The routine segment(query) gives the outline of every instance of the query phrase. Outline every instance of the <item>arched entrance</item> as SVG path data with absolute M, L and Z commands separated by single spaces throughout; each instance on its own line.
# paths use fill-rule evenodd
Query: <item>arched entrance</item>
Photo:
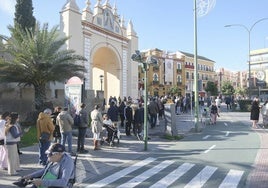
M 120 96 L 121 91 L 120 90 L 120 83 L 121 85 L 120 79 L 121 75 L 120 74 L 120 63 L 119 59 L 116 54 L 113 50 L 107 47 L 101 47 L 96 50 L 92 56 L 92 89 L 96 91 L 102 89 L 104 92 L 104 97 L 107 101 L 110 96 L 116 97 Z M 103 80 L 101 82 L 100 78 L 101 74 L 103 76 Z

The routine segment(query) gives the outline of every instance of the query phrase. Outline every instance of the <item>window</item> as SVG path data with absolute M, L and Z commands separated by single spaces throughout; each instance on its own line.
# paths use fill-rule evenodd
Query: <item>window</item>
M 189 72 L 186 72 L 186 79 L 190 79 Z
M 153 81 L 159 81 L 159 79 L 158 74 L 154 73 L 153 77 Z

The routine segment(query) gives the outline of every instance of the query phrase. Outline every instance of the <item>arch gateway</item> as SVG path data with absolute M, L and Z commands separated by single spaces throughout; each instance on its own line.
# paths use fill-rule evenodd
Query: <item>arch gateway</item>
M 127 96 L 138 97 L 138 63 L 132 63 L 131 56 L 138 48 L 138 38 L 136 32 L 134 31 L 132 22 L 130 20 L 126 28 L 125 25 L 124 18 L 118 16 L 116 5 L 111 7 L 109 0 L 107 0 L 102 4 L 101 0 L 97 0 L 92 10 L 91 7 L 91 0 L 86 1 L 84 9 L 80 11 L 76 3 L 76 0 L 68 0 L 60 12 L 60 31 L 62 35 L 68 36 L 72 37 L 66 42 L 66 48 L 75 50 L 77 54 L 83 55 L 89 61 L 82 62 L 84 65 L 87 71 L 82 79 L 84 79 L 85 86 L 85 90 L 88 91 L 92 90 L 97 91 L 103 90 L 104 98 L 108 99 L 110 96 L 123 97 Z M 100 80 L 100 76 L 103 76 L 103 81 Z

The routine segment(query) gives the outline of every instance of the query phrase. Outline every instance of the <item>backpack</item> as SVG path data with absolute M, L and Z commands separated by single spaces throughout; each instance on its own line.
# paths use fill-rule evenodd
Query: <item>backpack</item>
M 81 123 L 80 116 L 79 114 L 76 114 L 74 118 L 74 125 L 75 127 L 79 127 Z

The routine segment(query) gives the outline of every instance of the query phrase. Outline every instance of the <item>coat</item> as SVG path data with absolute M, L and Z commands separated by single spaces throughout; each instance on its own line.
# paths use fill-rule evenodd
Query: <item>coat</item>
M 51 118 L 48 114 L 41 112 L 40 111 L 37 121 L 37 137 L 38 141 L 42 132 L 45 132 L 50 134 L 50 136 L 49 140 L 52 140 L 53 136 L 53 134 L 55 127 Z
M 72 127 L 74 123 L 74 121 L 71 115 L 66 111 L 62 111 L 57 117 L 56 122 L 60 127 L 60 132 L 62 133 L 72 131 Z
M 102 132 L 102 128 L 103 120 L 101 113 L 102 112 L 100 112 L 96 109 L 94 109 L 91 113 L 91 120 L 92 118 L 91 124 L 92 132 L 94 133 L 98 133 Z
M 255 101 L 254 100 L 251 107 L 250 120 L 259 120 L 259 116 L 260 112 L 259 103 Z

